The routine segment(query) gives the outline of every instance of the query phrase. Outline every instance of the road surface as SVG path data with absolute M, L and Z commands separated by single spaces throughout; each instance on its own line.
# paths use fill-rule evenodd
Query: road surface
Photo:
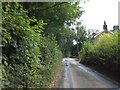
M 64 72 L 62 76 L 63 79 L 61 79 L 62 81 L 60 85 L 60 88 L 119 88 L 116 90 L 120 90 L 119 87 L 118 83 L 103 75 L 89 68 L 84 66 L 85 65 L 80 64 L 76 61 L 74 59 L 68 58 L 64 58 L 63 61 L 64 66 L 63 69 Z

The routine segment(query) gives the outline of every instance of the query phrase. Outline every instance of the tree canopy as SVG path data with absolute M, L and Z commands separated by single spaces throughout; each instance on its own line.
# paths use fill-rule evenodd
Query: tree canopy
M 58 43 L 63 53 L 67 51 L 69 51 L 69 49 L 68 49 L 72 43 L 73 38 L 75 38 L 75 34 L 70 30 L 69 26 L 75 23 L 77 18 L 78 18 L 82 15 L 83 11 L 82 12 L 80 5 L 79 7 L 79 2 L 72 3 L 66 2 L 52 2 L 54 3 L 49 2 L 45 3 L 46 2 L 33 3 L 25 2 L 27 3 L 22 3 L 23 7 L 26 7 L 24 8 L 28 9 L 28 16 L 37 18 L 38 20 L 42 18 L 47 24 L 45 27 L 44 33 L 47 37 L 47 35 L 51 35 L 53 34 L 55 36 Z

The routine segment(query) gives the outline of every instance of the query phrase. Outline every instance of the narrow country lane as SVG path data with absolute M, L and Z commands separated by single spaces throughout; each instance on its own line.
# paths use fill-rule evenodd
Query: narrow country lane
M 63 79 L 63 81 L 60 86 L 60 88 L 119 88 L 119 87 L 118 83 L 101 74 L 89 68 L 84 66 L 85 65 L 80 64 L 76 61 L 73 59 L 69 58 L 65 58 L 63 59 L 64 69 L 63 67 L 64 73 L 62 81 Z

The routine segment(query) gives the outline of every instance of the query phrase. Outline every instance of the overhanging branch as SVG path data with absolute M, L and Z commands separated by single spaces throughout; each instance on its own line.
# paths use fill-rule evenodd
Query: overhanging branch
M 45 8 L 46 9 L 42 9 L 42 11 L 47 10 L 51 8 L 55 7 L 59 5 L 67 3 L 68 2 L 61 2 L 61 3 L 53 5 L 53 6 Z

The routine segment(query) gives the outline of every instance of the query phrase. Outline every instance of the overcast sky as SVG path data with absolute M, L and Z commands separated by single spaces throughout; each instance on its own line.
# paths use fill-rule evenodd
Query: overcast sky
M 97 30 L 101 31 L 103 30 L 103 26 L 104 20 L 105 20 L 108 26 L 108 30 L 112 30 L 113 29 L 113 25 L 118 25 L 118 3 L 120 0 L 88 0 L 90 1 L 85 4 L 81 4 L 83 8 L 85 11 L 86 12 L 82 15 L 81 19 L 83 20 L 83 24 L 85 25 L 87 29 L 99 29 Z

